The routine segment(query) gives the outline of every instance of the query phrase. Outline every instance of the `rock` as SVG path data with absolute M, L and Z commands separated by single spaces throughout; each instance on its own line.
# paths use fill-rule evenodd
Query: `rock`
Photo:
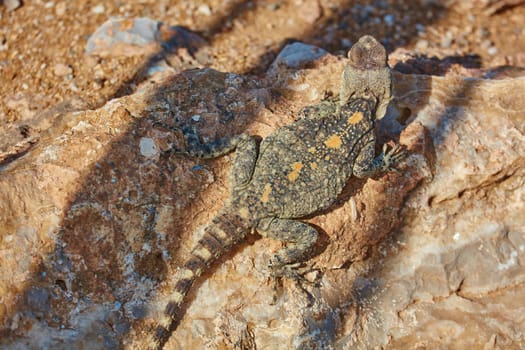
M 6 7 L 7 11 L 13 11 L 20 7 L 22 4 L 23 3 L 19 0 L 3 0 L 2 4 Z
M 209 6 L 205 4 L 198 5 L 197 12 L 206 16 L 211 16 L 212 13 L 210 8 Z
M 395 16 L 392 14 L 388 14 L 384 16 L 383 19 L 386 25 L 390 27 L 394 25 L 395 21 Z
M 328 55 L 326 51 L 318 47 L 298 42 L 294 42 L 296 43 L 289 44 L 284 47 L 272 64 L 270 70 L 274 70 L 282 66 L 290 68 L 298 69 L 325 55 Z
M 69 66 L 65 64 L 60 63 L 56 63 L 53 69 L 54 76 L 55 75 L 61 77 L 69 75 L 73 73 L 73 69 Z
M 155 141 L 151 138 L 142 138 L 140 141 L 140 154 L 146 157 L 152 157 L 158 154 L 158 149 L 155 143 Z
M 91 35 L 86 45 L 86 55 L 111 56 L 131 56 L 151 54 L 157 53 L 163 50 L 166 51 L 176 50 L 178 48 L 185 48 L 191 52 L 194 52 L 205 44 L 205 40 L 196 34 L 189 31 L 178 26 L 169 27 L 161 22 L 145 18 L 126 19 L 116 18 L 108 20 Z
M 328 77 L 332 77 L 334 70 L 342 71 L 342 65 L 327 63 L 335 63 L 338 59 L 319 47 L 297 42 L 285 46 L 273 62 L 267 72 L 267 76 L 274 88 L 292 101 L 299 97 L 300 101 L 305 98 L 312 102 L 320 100 L 323 96 L 326 90 L 338 91 L 339 87 L 338 82 L 339 78 L 335 81 L 329 81 Z M 294 108 L 294 112 L 298 112 L 299 108 Z
M 65 15 L 66 13 L 67 8 L 67 4 L 64 0 L 64 2 L 60 2 L 56 4 L 55 9 L 55 15 L 60 16 L 58 17 Z
M 105 12 L 105 8 L 103 4 L 99 4 L 91 8 L 91 12 L 95 14 L 101 14 Z
M 197 284 L 182 321 L 167 346 L 171 349 L 230 348 L 242 340 L 266 349 L 323 348 L 417 348 L 437 348 L 450 345 L 466 348 L 479 348 L 496 343 L 506 348 L 520 348 L 522 341 L 525 268 L 525 225 L 523 193 L 525 177 L 524 101 L 517 93 L 525 90 L 525 77 L 490 80 L 452 76 L 440 77 L 395 73 L 395 106 L 381 123 L 380 142 L 397 139 L 410 153 L 400 171 L 364 181 L 352 178 L 337 204 L 307 221 L 321 228 L 321 240 L 307 266 L 319 269 L 304 276 L 313 283 L 301 285 L 285 279 L 274 304 L 275 291 L 268 279 L 267 261 L 282 243 L 255 236 L 225 257 Z M 264 137 L 280 126 L 292 123 L 299 108 L 311 103 L 312 90 L 320 100 L 324 91 L 336 93 L 344 60 L 327 54 L 304 66 L 276 65 L 264 80 L 206 69 L 188 71 L 139 86 L 136 93 L 115 99 L 98 109 L 48 114 L 48 127 L 42 129 L 38 142 L 22 156 L 2 163 L 0 185 L 0 348 L 59 347 L 66 343 L 75 348 L 141 348 L 154 319 L 170 297 L 170 278 L 204 226 L 225 203 L 231 155 L 210 161 L 192 159 L 182 155 L 161 155 L 170 145 L 181 146 L 180 125 L 195 126 L 204 141 L 244 132 Z M 271 100 L 273 90 L 286 91 L 277 101 Z

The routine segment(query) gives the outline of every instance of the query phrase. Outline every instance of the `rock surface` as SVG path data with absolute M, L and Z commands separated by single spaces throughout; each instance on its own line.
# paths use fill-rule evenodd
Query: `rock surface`
M 365 181 L 351 180 L 340 201 L 326 212 L 306 220 L 319 227 L 322 238 L 314 257 L 307 264 L 315 270 L 305 277 L 314 283 L 301 286 L 285 280 L 277 296 L 268 280 L 267 262 L 280 243 L 255 236 L 219 262 L 195 287 L 182 322 L 167 346 L 173 349 L 228 348 L 307 349 L 313 348 L 364 349 L 379 347 L 391 349 L 422 348 L 523 348 L 525 291 L 524 191 L 525 161 L 525 102 L 518 93 L 525 90 L 525 77 L 496 80 L 397 74 L 395 87 L 396 105 L 381 124 L 381 142 L 396 139 L 411 152 L 400 172 Z M 280 126 L 290 123 L 299 109 L 337 91 L 344 60 L 327 54 L 297 68 L 278 65 L 264 80 L 206 69 L 187 71 L 153 83 L 145 82 L 135 94 L 112 100 L 100 109 L 48 114 L 19 149 L 12 145 L 11 155 L 0 158 L 0 347 L 17 349 L 38 348 L 138 348 L 165 302 L 167 281 L 191 247 L 200 229 L 220 208 L 227 195 L 227 178 L 230 155 L 211 161 L 201 161 L 177 155 L 163 156 L 170 143 L 181 143 L 181 137 L 162 125 L 194 125 L 205 140 L 245 132 L 264 137 Z
M 120 18 L 114 18 L 107 21 L 96 30 L 89 38 L 86 45 L 86 54 L 90 55 L 107 56 L 135 56 L 147 54 L 157 54 L 162 46 L 167 52 L 182 48 L 185 48 L 192 52 L 205 45 L 205 40 L 190 31 L 178 26 L 168 26 L 161 22 L 146 17 L 130 19 Z

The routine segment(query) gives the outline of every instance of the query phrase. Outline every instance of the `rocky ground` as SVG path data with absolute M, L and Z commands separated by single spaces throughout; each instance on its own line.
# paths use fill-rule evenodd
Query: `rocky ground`
M 167 348 L 253 349 L 448 348 L 520 349 L 525 347 L 524 300 L 524 249 L 525 79 L 525 8 L 520 1 L 382 1 L 364 2 L 309 0 L 289 1 L 213 1 L 206 3 L 140 0 L 131 4 L 84 1 L 4 1 L 0 13 L 0 347 L 9 349 L 44 348 L 140 348 L 169 292 L 170 277 L 196 237 L 192 233 L 211 219 L 226 197 L 229 157 L 203 162 L 178 156 L 166 157 L 160 152 L 181 138 L 159 124 L 194 124 L 205 139 L 242 132 L 265 136 L 278 127 L 290 123 L 301 108 L 337 91 L 345 52 L 362 34 L 372 34 L 387 47 L 395 71 L 395 106 L 380 127 L 380 141 L 396 140 L 411 152 L 401 172 L 365 182 L 353 181 L 333 209 L 307 220 L 321 229 L 322 238 L 309 265 L 319 270 L 306 290 L 286 282 L 276 304 L 265 264 L 280 244 L 256 236 L 223 261 L 199 283 L 187 307 L 186 314 Z

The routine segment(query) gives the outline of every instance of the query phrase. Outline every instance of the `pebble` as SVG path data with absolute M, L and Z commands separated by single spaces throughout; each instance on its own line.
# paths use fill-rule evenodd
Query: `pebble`
M 418 34 L 423 34 L 425 31 L 425 25 L 424 25 L 420 23 L 416 23 L 415 26 L 415 28 Z
M 452 39 L 452 35 L 450 31 L 447 31 L 443 37 L 441 39 L 441 46 L 444 48 L 448 48 L 451 46 L 453 38 Z
M 388 14 L 383 17 L 385 24 L 390 27 L 393 26 L 395 18 L 396 17 L 392 14 Z
M 22 5 L 20 0 L 3 0 L 3 5 L 6 7 L 7 11 L 13 11 L 20 7 Z
M 58 63 L 54 65 L 53 72 L 56 77 L 57 76 L 61 77 L 69 75 L 73 73 L 73 69 L 69 66 L 65 64 L 59 63 Z
M 105 8 L 103 4 L 98 4 L 100 5 L 94 6 L 95 7 L 91 8 L 91 12 L 95 14 L 101 14 L 105 12 Z
M 487 51 L 488 54 L 491 55 L 496 55 L 498 53 L 498 49 L 496 47 L 492 46 L 493 47 L 489 47 Z
M 155 42 L 156 38 L 159 34 L 158 30 L 160 22 L 147 18 L 137 18 L 132 20 L 116 18 L 112 18 L 106 22 L 93 33 L 86 44 L 86 54 L 99 51 L 107 51 L 111 52 L 118 43 L 127 44 L 142 47 L 149 45 Z
M 490 33 L 490 32 L 487 28 L 483 27 L 481 27 L 476 30 L 475 35 L 480 39 L 485 39 L 489 37 Z
M 492 47 L 493 45 L 492 41 L 488 39 L 481 41 L 481 47 L 486 48 L 488 51 L 488 48 Z
M 179 47 L 185 47 L 192 51 L 204 44 L 204 39 L 194 33 L 179 26 L 168 27 L 161 22 L 145 17 L 131 19 L 125 18 L 111 18 L 100 26 L 89 38 L 86 45 L 86 55 L 111 56 L 133 56 L 147 54 L 158 51 L 159 45 L 167 49 L 172 50 Z
M 210 8 L 209 6 L 205 4 L 201 4 L 197 9 L 197 12 L 206 16 L 211 16 L 212 13 Z
M 67 5 L 66 2 L 59 2 L 55 7 L 55 15 L 58 16 L 63 16 L 66 12 Z
M 74 92 L 79 92 L 80 90 L 76 84 L 72 82 L 72 83 L 69 84 L 69 89 Z
M 143 137 L 140 141 L 140 154 L 146 157 L 151 157 L 155 156 L 158 152 L 158 150 L 154 140 L 152 138 Z
M 421 39 L 417 41 L 415 47 L 417 51 L 421 50 L 421 51 L 425 50 L 429 47 L 429 43 L 428 41 L 424 39 Z
M 147 73 L 148 76 L 153 76 L 154 74 L 163 72 L 167 69 L 164 66 L 160 65 L 155 65 L 153 66 L 148 68 Z
M 347 48 L 351 48 L 351 47 L 353 44 L 351 40 L 347 38 L 343 38 L 341 41 L 341 43 L 342 47 Z
M 191 117 L 193 121 L 198 122 L 200 120 L 201 116 L 197 114 L 195 115 L 194 115 Z
M 284 47 L 275 60 L 271 66 L 278 67 L 282 65 L 289 67 L 299 69 L 307 63 L 315 60 L 327 54 L 328 52 L 318 47 L 298 42 L 295 42 Z

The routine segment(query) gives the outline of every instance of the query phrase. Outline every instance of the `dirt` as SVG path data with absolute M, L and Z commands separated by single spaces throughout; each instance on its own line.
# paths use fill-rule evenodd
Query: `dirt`
M 463 59 L 478 68 L 511 65 L 525 66 L 525 6 L 512 4 L 517 1 L 400 1 L 396 0 L 359 2 L 339 0 L 247 1 L 225 1 L 211 0 L 207 2 L 180 1 L 176 2 L 143 0 L 130 3 L 82 0 L 72 1 L 36 1 L 25 1 L 16 10 L 8 11 L 5 6 L 0 6 L 0 123 L 8 128 L 15 127 L 58 103 L 71 100 L 82 101 L 86 107 L 94 108 L 114 97 L 129 92 L 138 77 L 137 73 L 149 62 L 146 56 L 100 58 L 85 55 L 86 42 L 92 33 L 110 17 L 147 17 L 164 22 L 169 25 L 180 25 L 199 33 L 207 40 L 205 65 L 223 71 L 257 74 L 265 70 L 282 47 L 290 41 L 301 41 L 322 47 L 333 53 L 344 54 L 358 37 L 366 33 L 374 35 L 392 51 L 398 48 L 406 48 L 420 55 L 442 59 L 453 57 L 461 64 Z

